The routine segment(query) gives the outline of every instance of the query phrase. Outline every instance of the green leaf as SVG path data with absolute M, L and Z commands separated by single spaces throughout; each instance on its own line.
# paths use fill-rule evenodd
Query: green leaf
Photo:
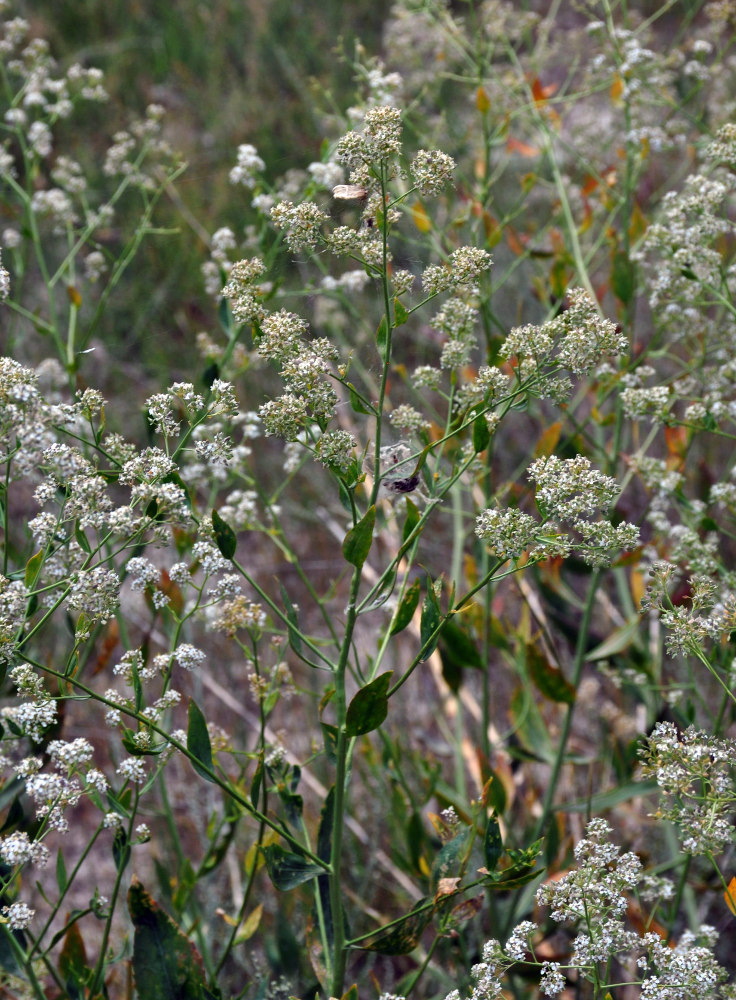
M 215 380 L 220 378 L 220 368 L 217 362 L 214 361 L 206 366 L 201 375 L 201 382 L 207 389 L 211 388 Z
M 561 811 L 568 812 L 590 812 L 591 814 L 605 811 L 615 807 L 625 801 L 635 798 L 650 795 L 657 791 L 658 786 L 655 781 L 634 781 L 614 788 L 608 791 L 596 794 L 574 802 L 560 804 L 557 808 Z
M 506 891 L 519 888 L 527 884 L 545 873 L 546 868 L 536 868 L 532 867 L 531 869 L 517 872 L 513 870 L 506 870 L 499 876 L 494 877 L 497 873 L 493 873 L 484 881 L 485 887 L 497 891 Z
M 258 801 L 263 780 L 264 769 L 262 760 L 259 760 L 257 766 L 254 776 L 251 783 L 250 792 L 250 799 L 253 806 L 257 808 L 258 806 Z
M 503 814 L 507 805 L 507 796 L 503 781 L 492 768 L 487 767 L 488 780 L 485 792 L 485 803 L 492 808 L 496 814 Z
M 376 343 L 381 360 L 385 363 L 388 349 L 388 326 L 385 315 L 379 325 L 376 332 Z
M 418 945 L 422 934 L 431 919 L 434 909 L 430 899 L 422 898 L 417 903 L 405 916 L 388 931 L 380 935 L 367 944 L 359 944 L 354 946 L 362 949 L 376 952 L 380 954 L 392 956 L 409 954 Z
M 484 669 L 484 664 L 475 641 L 456 623 L 455 618 L 450 618 L 443 624 L 439 637 L 440 652 L 444 662 L 445 658 L 452 661 L 459 667 L 468 667 L 474 669 Z
M 338 737 L 338 732 L 337 727 L 328 723 L 322 722 L 320 724 L 322 729 L 325 752 L 328 760 L 332 763 L 336 763 L 336 752 Z
M 492 814 L 489 818 L 486 828 L 483 847 L 484 851 L 485 865 L 489 872 L 494 871 L 504 850 L 499 824 L 495 814 Z
M 354 412 L 366 415 L 375 415 L 375 410 L 368 408 L 357 391 L 352 383 L 346 382 L 347 387 L 349 392 L 350 404 Z
M 39 550 L 35 555 L 30 558 L 25 567 L 24 581 L 26 588 L 31 588 L 35 583 L 43 561 L 43 550 Z
M 214 769 L 210 740 L 204 716 L 194 700 L 190 698 L 188 714 L 187 748 L 192 755 L 191 763 L 195 771 L 202 777 L 211 782 L 215 780 L 204 768 Z
M 129 861 L 131 851 L 128 836 L 125 830 L 121 827 L 117 827 L 114 835 L 112 851 L 116 869 L 119 871 L 123 871 Z
M 56 875 L 57 885 L 61 895 L 65 892 L 68 882 L 64 858 L 60 847 L 57 854 L 56 869 Z
M 607 659 L 623 652 L 634 643 L 639 644 L 639 640 L 641 624 L 641 617 L 637 614 L 626 623 L 612 631 L 608 637 L 585 656 L 586 661 L 593 661 Z
M 376 508 L 373 504 L 360 521 L 352 528 L 347 533 L 344 540 L 342 550 L 344 558 L 352 565 L 359 569 L 364 563 L 372 545 L 376 514 Z
M 406 323 L 409 315 L 405 307 L 399 298 L 394 298 L 394 326 L 397 327 Z
M 551 664 L 536 646 L 527 643 L 526 648 L 526 663 L 531 679 L 542 695 L 555 702 L 560 703 L 571 704 L 575 701 L 576 693 L 574 686 L 568 682 L 560 670 Z
M 421 661 L 427 660 L 436 647 L 439 640 L 439 627 L 441 619 L 439 604 L 431 584 L 423 604 L 420 626 L 420 638 L 422 650 Z
M 388 700 L 387 696 L 393 671 L 387 671 L 379 676 L 359 690 L 350 703 L 347 709 L 346 720 L 346 732 L 348 736 L 353 737 L 365 734 L 378 728 L 386 718 L 388 711 Z
M 324 869 L 320 866 L 298 854 L 286 851 L 279 844 L 271 844 L 262 848 L 264 854 L 269 875 L 275 888 L 281 891 L 287 891 L 324 873 Z
M 292 648 L 297 655 L 301 656 L 302 648 L 297 613 L 282 583 L 280 583 L 280 590 L 286 613 L 289 642 Z
M 390 630 L 391 635 L 399 633 L 409 625 L 413 617 L 415 611 L 418 605 L 421 591 L 421 583 L 417 579 L 407 590 L 403 598 L 396 611 Z
M 432 866 L 431 877 L 431 886 L 434 893 L 437 889 L 440 879 L 453 876 L 459 871 L 461 862 L 466 854 L 468 842 L 468 831 L 464 828 L 450 841 L 444 845 L 438 853 Z
M 64 935 L 64 943 L 60 952 L 58 962 L 59 971 L 70 995 L 83 997 L 84 993 L 79 988 L 88 970 L 85 946 L 77 921 L 68 924 Z
M 317 854 L 324 862 L 329 862 L 331 857 L 334 817 L 334 798 L 335 788 L 333 784 L 327 795 L 320 813 L 320 821 L 317 839 Z M 333 946 L 334 938 L 334 926 L 329 888 L 329 880 L 323 872 L 318 878 L 318 887 L 324 918 L 326 936 L 329 948 Z
M 417 506 L 408 496 L 405 498 L 406 502 L 407 513 L 402 530 L 402 545 L 406 543 L 420 519 L 420 514 Z
M 516 736 L 521 746 L 532 759 L 552 763 L 555 755 L 546 725 L 540 712 L 526 687 L 518 687 L 512 696 L 509 709 L 509 713 Z
M 283 805 L 288 823 L 296 827 L 300 822 L 303 811 L 303 797 L 299 794 L 281 784 L 278 788 L 278 795 Z
M 489 427 L 484 413 L 474 418 L 472 435 L 473 443 L 473 448 L 476 453 L 484 452 L 489 444 L 491 435 Z
M 237 541 L 235 533 L 232 529 L 222 518 L 216 509 L 212 508 L 212 523 L 215 542 L 222 556 L 227 559 L 232 559 L 235 554 L 237 546 Z
M 19 964 L 17 955 L 18 951 L 18 935 L 23 932 L 11 931 L 8 924 L 0 924 L 0 968 L 5 973 L 15 975 L 21 977 L 25 975 Z
M 634 278 L 633 265 L 624 251 L 616 251 L 612 257 L 611 280 L 611 288 L 615 295 L 624 305 L 628 305 L 632 300 L 634 291 Z
M 91 547 L 87 538 L 79 523 L 78 519 L 75 523 L 75 527 L 74 531 L 75 535 L 75 539 L 82 550 L 87 554 L 91 554 Z
M 136 989 L 139 997 L 154 997 L 158 1000 L 210 1000 L 215 996 L 207 988 L 202 960 L 195 948 L 171 918 L 165 913 L 145 890 L 135 877 L 128 893 L 128 907 L 135 931 L 133 949 L 133 967 Z

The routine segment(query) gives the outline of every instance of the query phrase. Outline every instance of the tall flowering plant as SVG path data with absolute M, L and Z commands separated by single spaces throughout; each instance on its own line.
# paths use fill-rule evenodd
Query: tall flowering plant
M 581 782 L 566 775 L 611 751 L 619 787 L 597 799 L 602 808 L 660 785 L 668 803 L 660 814 L 683 826 L 683 856 L 703 855 L 729 886 L 716 857 L 728 845 L 730 743 L 721 738 L 730 691 L 731 584 L 702 501 L 685 497 L 677 463 L 647 453 L 664 422 L 672 458 L 689 444 L 676 434 L 713 430 L 729 417 L 729 310 L 728 181 L 700 177 L 663 203 L 659 225 L 644 226 L 632 198 L 646 167 L 645 143 L 678 146 L 653 120 L 641 74 L 657 72 L 662 93 L 676 78 L 610 11 L 584 29 L 600 45 L 592 70 L 612 74 L 611 103 L 627 120 L 621 188 L 604 163 L 578 184 L 551 93 L 523 65 L 523 36 L 538 28 L 539 53 L 558 57 L 543 27 L 500 4 L 479 5 L 477 24 L 457 20 L 444 3 L 396 5 L 391 25 L 447 49 L 448 78 L 473 83 L 474 168 L 434 146 L 421 116 L 401 110 L 402 77 L 375 63 L 357 65 L 364 96 L 307 171 L 271 182 L 256 148 L 242 143 L 229 179 L 251 196 L 255 220 L 242 246 L 227 226 L 213 233 L 203 273 L 220 325 L 196 337 L 204 368 L 196 379 L 145 387 L 139 428 L 131 425 L 130 400 L 90 385 L 100 323 L 137 252 L 156 236 L 154 212 L 182 169 L 165 141 L 161 107 L 112 137 L 96 187 L 55 146 L 55 130 L 82 101 L 105 97 L 99 74 L 76 66 L 59 75 L 47 50 L 18 18 L 4 23 L 5 136 L 0 167 L 8 208 L 0 281 L 8 334 L 0 369 L 4 544 L 0 596 L 0 656 L 7 700 L 3 712 L 2 965 L 28 995 L 104 996 L 121 987 L 126 962 L 143 997 L 171 981 L 174 996 L 217 996 L 245 977 L 239 994 L 354 996 L 365 970 L 392 987 L 407 956 L 400 991 L 461 995 L 447 964 L 471 968 L 473 996 L 495 996 L 539 967 L 546 996 L 586 980 L 597 996 L 629 986 L 648 996 L 684 996 L 699 962 L 712 995 L 725 988 L 710 929 L 664 944 L 679 918 L 674 900 L 663 932 L 645 910 L 640 862 L 610 845 L 606 822 L 593 820 L 574 850 L 576 867 L 559 876 L 570 850 L 562 811 L 590 810 Z M 630 695 L 647 729 L 667 697 L 674 712 L 683 689 L 643 647 L 635 598 L 670 634 L 670 650 L 697 657 L 723 698 L 712 737 L 661 724 L 642 751 L 590 672 Z M 495 207 L 497 148 L 545 160 L 552 198 L 541 250 Z M 697 367 L 690 346 L 663 351 L 690 286 L 692 321 L 718 304 L 714 352 Z M 496 306 L 518 266 L 548 266 L 532 322 L 507 322 Z M 731 169 L 733 137 L 726 126 L 702 152 L 715 174 Z M 645 283 L 658 325 L 643 348 L 636 324 L 637 281 Z M 610 742 L 586 756 L 588 727 L 611 726 Z M 569 948 L 551 946 L 550 923 L 575 925 Z M 424 97 L 436 83 L 408 59 L 405 71 Z M 541 168 L 521 181 L 534 209 L 543 182 Z M 710 505 L 734 506 L 725 480 L 712 487 Z M 127 234 L 121 209 L 134 200 L 141 221 Z M 628 905 L 646 926 L 641 934 L 623 919 Z M 525 919 L 535 907 L 551 907 L 551 921 Z M 453 127 L 433 123 L 452 153 Z M 57 356 L 40 358 L 37 333 Z M 667 888 L 657 882 L 653 894 L 669 907 Z M 524 139 L 505 132 L 518 117 Z M 547 865 L 554 876 L 534 893 Z

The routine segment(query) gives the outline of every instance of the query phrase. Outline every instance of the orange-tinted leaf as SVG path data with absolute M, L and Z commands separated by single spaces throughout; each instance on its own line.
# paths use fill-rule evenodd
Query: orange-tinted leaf
M 101 649 L 93 668 L 93 675 L 97 674 L 106 668 L 119 642 L 119 625 L 116 619 L 111 619 L 105 628 L 104 633 L 104 638 Z
M 77 921 L 69 925 L 64 936 L 64 942 L 58 961 L 59 970 L 65 981 L 74 983 L 81 982 L 87 963 L 85 946 Z M 71 917 L 67 915 L 67 921 Z
M 562 421 L 557 421 L 549 426 L 542 434 L 539 439 L 535 448 L 534 455 L 536 458 L 550 456 L 553 452 L 559 440 L 562 426 Z
M 728 908 L 735 917 L 736 915 L 736 875 L 730 881 L 727 890 L 724 894 L 724 899 Z
M 622 79 L 619 75 L 616 75 L 610 89 L 609 94 L 611 99 L 614 104 L 620 103 L 624 88 L 624 83 Z
M 511 136 L 507 138 L 506 148 L 508 152 L 515 152 L 527 158 L 533 158 L 539 156 L 539 148 L 526 143 Z
M 416 201 L 410 208 L 410 213 L 415 226 L 421 233 L 427 233 L 431 231 L 432 227 L 432 223 L 423 205 L 420 201 Z
M 507 243 L 511 251 L 517 256 L 522 256 L 524 253 L 524 248 L 522 244 L 513 229 L 508 225 L 504 231 Z
M 476 104 L 477 110 L 483 114 L 487 113 L 490 109 L 490 101 L 486 90 L 481 86 L 479 86 L 476 92 Z
M 487 212 L 483 211 L 483 223 L 486 241 L 487 246 L 492 248 L 497 245 L 502 239 L 502 229 L 497 220 Z
M 547 98 L 553 95 L 557 89 L 557 84 L 553 83 L 543 86 L 538 77 L 535 77 L 531 86 L 532 93 L 535 103 L 542 104 L 546 102 Z
M 67 288 L 67 292 L 68 298 L 72 306 L 78 309 L 82 303 L 82 298 L 80 293 L 75 286 L 69 285 Z
M 684 427 L 665 427 L 665 437 L 668 453 L 679 460 L 683 459 L 686 455 L 688 440 L 688 430 Z
M 599 183 L 598 179 L 592 175 L 587 175 L 581 188 L 581 194 L 585 196 L 589 195 L 598 187 Z
M 183 596 L 180 588 L 178 584 L 172 581 L 166 569 L 164 567 L 161 571 L 159 581 L 159 588 L 163 594 L 168 597 L 168 605 L 178 616 L 182 613 L 184 606 Z
M 645 575 L 638 569 L 632 569 L 630 576 L 630 588 L 635 607 L 639 607 L 646 590 L 646 584 Z
M 584 233 L 589 229 L 593 219 L 592 209 L 586 199 L 583 205 L 583 219 L 579 227 L 579 232 Z
M 640 208 L 638 202 L 634 202 L 634 206 L 631 211 L 631 218 L 629 222 L 629 235 L 633 241 L 641 239 L 649 225 L 644 214 Z

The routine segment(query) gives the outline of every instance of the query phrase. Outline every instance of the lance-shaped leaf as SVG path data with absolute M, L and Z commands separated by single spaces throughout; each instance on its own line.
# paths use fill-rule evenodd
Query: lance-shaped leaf
M 408 496 L 405 498 L 407 511 L 406 517 L 402 529 L 402 544 L 406 543 L 420 520 L 420 514 L 417 506 Z
M 436 647 L 439 637 L 438 629 L 441 619 L 440 607 L 434 589 L 430 585 L 423 604 L 420 626 L 420 637 L 423 650 L 421 657 L 422 661 L 427 660 Z
M 533 682 L 542 695 L 555 702 L 571 704 L 575 701 L 576 693 L 574 686 L 568 682 L 560 670 L 548 662 L 546 658 L 533 644 L 526 644 L 526 661 L 530 676 Z
M 207 988 L 202 960 L 194 947 L 171 918 L 163 911 L 146 891 L 138 880 L 134 879 L 128 894 L 128 908 L 135 929 L 133 951 L 133 968 L 137 993 L 141 997 L 155 997 L 159 1000 L 214 1000 L 214 994 Z
M 498 821 L 494 813 L 489 819 L 486 828 L 483 845 L 485 864 L 489 872 L 494 871 L 502 854 L 504 849 Z
M 379 676 L 359 690 L 350 703 L 347 709 L 346 720 L 346 732 L 348 736 L 353 737 L 365 734 L 379 727 L 386 718 L 388 711 L 388 692 L 393 671 L 387 671 Z
M 379 324 L 376 333 L 376 344 L 382 361 L 386 360 L 388 349 L 389 328 L 385 316 L 384 316 Z
M 474 452 L 479 453 L 485 451 L 490 441 L 490 429 L 484 413 L 474 419 L 472 432 L 473 446 Z
M 439 648 L 443 666 L 443 676 L 453 691 L 457 692 L 460 686 L 463 668 L 483 669 L 483 662 L 475 641 L 451 618 L 446 621 L 442 628 L 439 638 Z
M 192 755 L 191 762 L 194 769 L 199 775 L 209 781 L 214 780 L 206 769 L 213 770 L 214 766 L 212 757 L 211 744 L 204 716 L 194 700 L 190 698 L 188 715 L 187 748 Z
M 419 602 L 421 587 L 420 581 L 416 580 L 407 590 L 403 598 L 396 611 L 390 630 L 392 635 L 399 633 L 409 625 L 412 619 Z
M 236 536 L 233 530 L 213 507 L 212 514 L 212 522 L 214 538 L 217 546 L 220 552 L 225 559 L 232 559 L 235 554 L 237 546 L 237 541 Z
M 345 537 L 342 549 L 344 558 L 352 565 L 359 569 L 364 563 L 372 545 L 376 514 L 376 508 L 373 504 L 360 521 L 352 528 L 348 532 Z
M 330 861 L 331 856 L 334 818 L 334 797 L 335 789 L 333 784 L 326 797 L 320 815 L 320 822 L 317 840 L 317 855 L 326 862 Z M 329 947 L 333 947 L 334 937 L 334 925 L 329 887 L 329 880 L 324 873 L 318 877 L 318 887 L 324 922 L 325 933 Z M 341 913 L 338 919 L 342 919 Z

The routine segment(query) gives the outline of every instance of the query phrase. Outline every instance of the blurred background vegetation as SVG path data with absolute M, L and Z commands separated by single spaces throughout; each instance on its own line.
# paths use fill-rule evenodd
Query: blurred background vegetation
M 156 216 L 158 226 L 178 230 L 178 235 L 145 240 L 138 258 L 118 289 L 101 332 L 113 362 L 134 356 L 153 379 L 164 369 L 177 377 L 195 362 L 194 336 L 214 323 L 214 307 L 204 291 L 200 267 L 208 252 L 200 235 L 183 230 L 181 203 L 207 234 L 227 224 L 238 236 L 253 218 L 248 191 L 234 189 L 227 180 L 239 143 L 252 143 L 265 161 L 269 179 L 319 158 L 321 108 L 345 109 L 353 94 L 353 73 L 348 57 L 360 40 L 369 52 L 378 51 L 390 0 L 325 0 L 321 3 L 253 0 L 179 0 L 171 5 L 145 0 L 40 0 L 14 6 L 14 12 L 31 20 L 32 34 L 46 38 L 61 65 L 77 62 L 103 69 L 110 100 L 108 104 L 89 108 L 65 122 L 64 147 L 87 168 L 99 169 L 110 134 L 154 102 L 166 107 L 166 138 L 189 166 L 177 183 L 178 205 L 170 199 L 161 203 Z

